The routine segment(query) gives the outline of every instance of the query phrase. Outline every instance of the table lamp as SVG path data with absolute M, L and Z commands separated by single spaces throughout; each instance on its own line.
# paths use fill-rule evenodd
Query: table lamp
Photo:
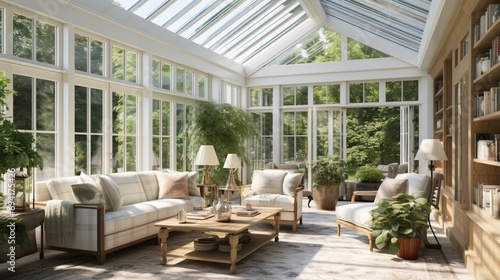
M 198 151 L 195 161 L 195 165 L 202 165 L 204 166 L 203 179 L 202 183 L 203 185 L 207 185 L 211 183 L 210 180 L 210 175 L 209 166 L 218 165 L 219 165 L 219 161 L 218 159 L 214 148 L 213 145 L 201 145 Z
M 234 177 L 234 169 L 242 168 L 241 167 L 241 162 L 237 155 L 235 154 L 228 154 L 224 164 L 223 168 L 228 169 L 229 169 L 229 175 L 226 187 L 227 190 L 236 190 L 237 188 L 236 183 Z

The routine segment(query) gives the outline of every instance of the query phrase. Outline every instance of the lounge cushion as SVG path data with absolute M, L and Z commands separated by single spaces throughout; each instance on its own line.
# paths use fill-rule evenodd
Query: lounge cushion
M 78 202 L 84 204 L 100 204 L 104 205 L 106 204 L 104 196 L 102 192 L 97 186 L 87 183 L 77 183 L 79 184 L 75 184 L 71 185 L 73 193 Z
M 142 171 L 137 173 L 140 180 L 146 196 L 147 201 L 155 200 L 158 199 L 159 188 L 156 173 L 158 171 Z
M 141 181 L 139 177 L 137 172 L 126 172 L 124 173 L 116 173 L 105 175 L 112 179 L 119 189 L 121 193 L 123 201 L 123 206 L 130 205 L 135 203 L 147 201 L 146 194 L 142 186 Z
M 378 207 L 375 203 L 353 203 L 351 204 L 347 204 L 340 206 L 336 207 L 336 213 L 337 219 L 348 221 L 356 225 L 369 229 L 369 225 L 371 218 L 370 210 L 374 209 Z
M 393 179 L 388 177 L 383 180 L 383 181 L 378 190 L 376 196 L 374 200 L 374 204 L 381 200 L 387 198 L 389 198 L 395 195 L 395 194 L 402 193 L 405 189 L 407 187 L 408 181 L 407 179 Z
M 285 211 L 294 211 L 294 198 L 290 196 L 286 195 L 278 194 L 263 194 L 259 195 L 250 196 L 245 198 L 245 204 L 249 203 L 253 206 L 260 207 L 272 207 L 281 208 Z
M 252 178 L 252 184 L 251 189 L 255 192 L 259 194 L 282 194 L 283 190 L 282 189 L 284 179 L 287 173 L 286 171 L 278 170 L 254 170 Z
M 57 200 L 61 200 L 73 202 L 77 202 L 76 198 L 74 197 L 73 192 L 71 185 L 77 183 L 80 177 L 75 176 L 73 177 L 66 177 L 56 178 L 52 179 L 48 182 L 47 187 L 52 199 Z
M 299 186 L 302 181 L 302 179 L 304 175 L 304 173 L 298 172 L 288 172 L 284 178 L 282 186 L 282 193 L 293 197 L 295 189 Z
M 159 192 L 158 197 L 160 199 L 172 198 L 176 198 L 189 199 L 188 184 L 188 172 L 170 173 L 161 172 L 157 172 L 157 176 L 159 188 Z
M 123 200 L 121 192 L 116 183 L 109 176 L 105 175 L 100 175 L 98 178 L 98 184 L 100 185 L 106 201 L 106 210 L 111 211 L 116 211 L 120 210 L 123 204 Z
M 414 173 L 405 173 L 399 174 L 394 179 L 408 179 L 408 183 L 406 188 L 404 192 L 411 195 L 415 196 L 416 198 L 423 197 L 428 197 L 430 190 L 431 185 L 430 180 L 430 176 L 426 175 Z

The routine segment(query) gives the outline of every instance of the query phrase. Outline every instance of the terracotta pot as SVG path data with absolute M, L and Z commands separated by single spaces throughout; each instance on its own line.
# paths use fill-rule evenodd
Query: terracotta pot
M 421 238 L 417 237 L 418 238 L 402 238 L 398 239 L 398 243 L 400 247 L 400 248 L 397 254 L 398 257 L 409 260 L 414 260 L 418 259 L 418 257 L 420 249 L 421 242 Z
M 333 186 L 328 186 L 330 187 L 321 186 L 318 188 L 313 188 L 313 197 L 317 208 L 323 210 L 335 210 L 336 206 L 339 196 L 339 187 L 340 186 L 337 185 Z

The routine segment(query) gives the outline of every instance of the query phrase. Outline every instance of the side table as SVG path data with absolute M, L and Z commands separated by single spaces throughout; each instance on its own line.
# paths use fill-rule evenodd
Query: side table
M 45 214 L 45 210 L 40 208 L 36 208 L 28 211 L 22 212 L 14 212 L 13 216 L 11 216 L 9 212 L 4 211 L 0 212 L 0 216 L 12 217 L 18 218 L 22 218 L 23 222 L 27 227 L 28 231 L 28 239 L 26 243 L 22 244 L 16 244 L 16 259 L 33 253 L 38 251 L 36 237 L 36 228 L 41 225 L 41 242 L 39 258 L 42 259 L 44 258 L 43 246 L 43 225 Z M 8 260 L 7 258 L 8 248 L 12 245 L 6 244 L 0 244 L 0 261 L 4 262 Z

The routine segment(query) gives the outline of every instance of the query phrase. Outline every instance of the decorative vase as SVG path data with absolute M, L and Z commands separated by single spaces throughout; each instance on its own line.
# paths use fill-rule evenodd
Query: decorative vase
M 220 198 L 217 203 L 215 207 L 215 217 L 217 222 L 229 222 L 231 219 L 231 206 L 229 201 L 225 198 Z
M 318 188 L 313 188 L 313 192 L 314 202 L 316 203 L 316 207 L 319 209 L 324 210 L 334 210 L 336 209 L 336 205 L 339 197 L 339 187 L 340 186 L 337 185 L 333 186 L 321 186 Z
M 418 259 L 419 251 L 420 253 L 421 238 L 416 237 L 418 238 L 399 238 L 398 241 L 400 248 L 397 254 L 397 256 L 403 259 L 410 260 L 414 260 Z
M 481 69 L 483 74 L 489 70 L 491 66 L 489 57 L 484 57 L 484 59 L 482 59 L 481 64 Z

